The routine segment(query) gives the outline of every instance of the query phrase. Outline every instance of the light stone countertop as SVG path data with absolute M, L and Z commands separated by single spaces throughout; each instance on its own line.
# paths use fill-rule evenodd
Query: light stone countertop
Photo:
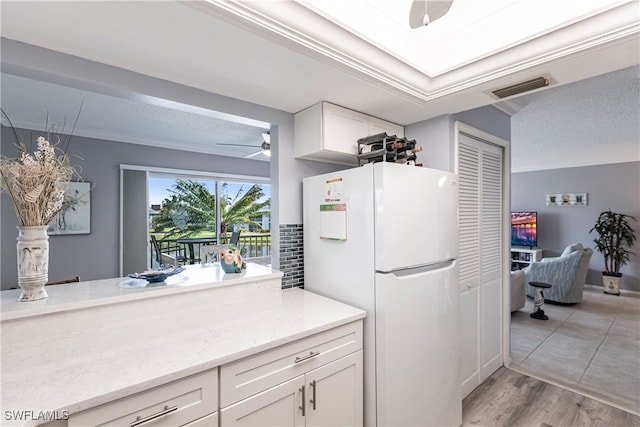
M 246 275 L 216 275 L 211 271 L 195 268 L 186 270 L 193 282 L 191 286 L 170 286 L 148 289 L 125 289 L 118 286 L 124 278 L 53 286 L 46 304 L 21 309 L 4 299 L 13 300 L 20 291 L 2 291 L 1 343 L 2 347 L 1 372 L 2 414 L 9 410 L 47 411 L 67 411 L 71 414 L 236 360 L 323 331 L 364 318 L 364 311 L 298 288 L 281 290 L 281 272 L 265 267 L 248 264 Z M 222 280 L 199 281 L 199 273 Z M 113 291 L 100 293 L 100 282 Z
M 17 299 L 21 291 L 18 289 L 0 292 L 0 320 L 6 320 L 67 310 L 148 298 L 150 291 L 155 296 L 220 287 L 269 278 L 282 278 L 282 272 L 257 264 L 247 263 L 247 269 L 238 274 L 227 274 L 221 268 L 217 263 L 204 266 L 199 264 L 186 266 L 185 271 L 179 274 L 168 277 L 163 286 L 148 284 L 146 280 L 134 279 L 127 277 L 90 281 L 45 287 L 50 298 L 27 302 L 18 302 Z M 130 286 L 146 286 L 138 288 Z

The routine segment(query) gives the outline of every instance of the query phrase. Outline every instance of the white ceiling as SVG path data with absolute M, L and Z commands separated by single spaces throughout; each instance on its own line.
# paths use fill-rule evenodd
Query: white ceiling
M 582 0 L 577 2 L 550 0 L 492 0 L 488 1 L 468 0 L 453 0 L 450 8 L 443 17 L 421 28 L 413 29 L 409 26 L 409 10 L 414 0 L 367 0 L 353 1 L 296 0 L 300 4 L 307 6 L 332 21 L 341 25 L 394 56 L 412 65 L 430 77 L 434 77 L 518 45 L 562 27 L 610 9 L 621 2 L 617 0 Z
M 548 169 L 564 169 L 574 167 L 640 161 L 640 67 L 636 66 L 522 97 L 523 102 L 518 112 L 511 117 L 511 172 L 534 171 Z
M 559 86 L 640 63 L 638 1 L 585 0 L 572 10 L 559 10 L 558 2 L 523 0 L 497 4 L 499 0 L 454 0 L 451 15 L 409 34 L 414 39 L 403 52 L 394 52 L 369 35 L 365 41 L 338 19 L 316 9 L 318 2 L 288 1 L 236 1 L 210 0 L 205 2 L 147 1 L 22 2 L 2 0 L 1 5 L 1 37 L 23 42 L 226 96 L 293 113 L 324 100 L 404 125 L 493 103 L 488 91 L 548 72 Z M 91 104 L 106 101 L 102 97 L 84 94 L 83 121 L 94 111 L 115 107 L 120 127 L 130 117 L 139 122 L 126 125 L 139 142 L 149 138 L 182 144 L 180 148 L 214 152 L 223 123 L 216 123 L 214 112 L 183 113 L 168 119 L 168 109 L 128 105 L 121 99 L 114 99 L 111 107 L 95 107 Z M 399 25 L 393 14 L 380 14 L 380 8 L 399 1 L 353 0 L 321 3 L 356 5 L 365 17 L 374 12 L 389 20 L 390 27 Z M 183 122 L 179 136 L 171 133 L 175 126 L 158 127 L 159 135 L 144 135 L 156 126 L 145 126 L 143 119 Z M 268 123 L 253 123 L 239 131 L 239 139 L 250 145 Z M 534 14 L 545 12 L 540 26 L 525 26 L 529 32 L 512 34 L 504 22 L 521 28 Z M 466 8 L 474 9 L 481 17 L 453 19 Z M 84 127 L 109 132 L 108 125 L 95 121 Z M 76 117 L 78 102 L 74 102 L 66 117 Z M 235 155 L 251 155 L 251 146 Z M 3 75 L 3 108 L 7 99 Z M 478 11 L 478 3 L 488 7 Z

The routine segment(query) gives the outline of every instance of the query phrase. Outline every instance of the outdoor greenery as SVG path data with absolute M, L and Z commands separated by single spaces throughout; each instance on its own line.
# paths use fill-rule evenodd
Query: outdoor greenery
M 163 201 L 160 213 L 152 219 L 152 231 L 156 233 L 164 233 L 164 238 L 216 236 L 216 196 L 210 192 L 203 183 L 191 180 L 178 179 L 169 191 L 172 195 Z M 262 228 L 260 221 L 263 213 L 269 212 L 270 199 L 260 201 L 265 195 L 260 186 L 254 184 L 247 191 L 242 185 L 234 195 L 227 194 L 227 184 L 223 183 L 220 198 L 220 235 L 226 235 L 233 225 L 253 225 L 258 229 Z

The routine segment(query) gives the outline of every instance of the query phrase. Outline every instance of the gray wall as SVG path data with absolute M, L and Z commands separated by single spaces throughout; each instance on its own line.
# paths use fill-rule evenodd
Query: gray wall
M 509 116 L 492 106 L 486 106 L 451 115 L 446 115 L 409 125 L 405 127 L 405 135 L 409 138 L 414 140 L 425 149 L 418 155 L 418 159 L 426 167 L 443 170 L 453 171 L 455 167 L 455 140 L 454 123 L 458 121 L 510 142 L 511 125 Z
M 302 223 L 301 181 L 304 177 L 323 173 L 341 168 L 334 165 L 294 159 L 293 114 L 192 88 L 117 68 L 2 38 L 2 66 L 3 72 L 133 100 L 166 100 L 188 106 L 192 106 L 222 113 L 231 118 L 246 118 L 271 123 L 272 162 L 260 164 L 254 174 L 251 166 L 227 159 L 223 162 L 213 162 L 195 153 L 189 153 L 145 147 L 131 148 L 145 155 L 121 156 L 111 151 L 109 155 L 120 157 L 121 163 L 143 163 L 148 153 L 153 153 L 153 158 L 177 168 L 207 170 L 218 172 L 244 174 L 251 170 L 254 175 L 264 167 L 270 168 L 266 175 L 271 177 L 272 246 L 279 251 L 280 233 L 279 228 Z M 5 261 L 5 255 L 15 258 L 11 253 L 16 231 L 13 223 L 5 222 L 7 202 L 2 198 L 2 226 L 0 232 L 3 250 L 0 255 L 2 284 L 7 277 L 15 283 L 15 262 Z M 105 234 L 118 234 L 116 214 L 101 226 Z M 114 266 L 96 266 L 100 271 L 100 277 L 115 275 Z M 111 210 L 117 213 L 117 205 L 99 205 L 92 197 L 92 208 Z M 85 166 L 83 175 L 88 181 L 94 172 Z M 280 257 L 273 257 L 273 266 L 279 268 Z M 56 268 L 54 260 L 49 271 L 57 276 Z M 105 251 L 116 251 L 117 246 L 107 245 Z M 92 220 L 92 232 L 98 224 Z M 84 277 L 98 277 L 98 274 Z M 57 239 L 69 239 L 65 236 Z
M 234 174 L 248 174 L 265 177 L 269 177 L 269 163 L 265 162 L 173 150 L 73 136 L 71 140 L 70 151 L 80 152 L 82 159 L 73 161 L 81 166 L 83 179 L 94 184 L 91 196 L 91 235 L 72 235 L 50 236 L 49 281 L 66 279 L 78 275 L 84 280 L 118 277 L 119 243 L 119 232 L 120 164 L 129 164 Z M 3 249 L 0 260 L 2 290 L 17 285 L 17 266 L 15 244 L 18 222 L 9 196 L 3 193 L 0 211 L 2 245 Z M 14 141 L 9 128 L 2 127 L 1 155 L 12 158 L 16 157 Z M 40 132 L 19 130 L 25 141 L 40 136 Z
M 512 211 L 538 211 L 538 246 L 544 250 L 543 256 L 558 256 L 567 245 L 577 242 L 592 248 L 594 235 L 590 235 L 589 231 L 600 213 L 608 209 L 633 216 L 640 219 L 640 161 L 625 163 L 514 173 L 511 177 L 512 193 Z M 636 241 L 630 263 L 622 268 L 623 278 L 621 284 L 622 289 L 640 291 L 640 242 Z M 546 195 L 557 193 L 572 193 L 575 192 L 588 192 L 588 205 L 583 207 L 574 207 L 546 206 Z M 594 251 L 589 268 L 587 283 L 602 286 L 601 273 L 603 266 L 602 255 Z M 640 239 L 640 223 L 636 222 L 632 224 Z
M 454 121 L 459 121 L 467 125 L 472 126 L 483 131 L 507 141 L 511 141 L 511 130 L 512 132 L 511 122 L 512 118 L 507 114 L 492 106 L 486 106 L 451 115 Z

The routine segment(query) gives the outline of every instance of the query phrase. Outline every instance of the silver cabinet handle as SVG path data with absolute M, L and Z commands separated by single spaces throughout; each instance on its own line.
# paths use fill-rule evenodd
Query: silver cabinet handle
M 303 385 L 299 390 L 302 394 L 302 405 L 298 407 L 302 410 L 302 416 L 305 416 L 306 396 L 305 398 L 305 385 Z
M 310 384 L 310 387 L 312 387 L 312 397 L 310 401 L 313 410 L 316 410 L 316 380 L 312 380 Z
M 164 409 L 156 413 L 143 418 L 139 415 L 134 422 L 130 423 L 130 427 L 134 427 L 139 426 L 148 422 L 167 415 L 178 410 L 177 406 L 170 407 L 167 405 L 165 405 Z
M 298 363 L 309 359 L 319 355 L 320 354 L 319 350 L 318 352 L 314 352 L 312 350 L 309 354 L 301 357 L 296 357 L 295 359 L 295 363 Z

